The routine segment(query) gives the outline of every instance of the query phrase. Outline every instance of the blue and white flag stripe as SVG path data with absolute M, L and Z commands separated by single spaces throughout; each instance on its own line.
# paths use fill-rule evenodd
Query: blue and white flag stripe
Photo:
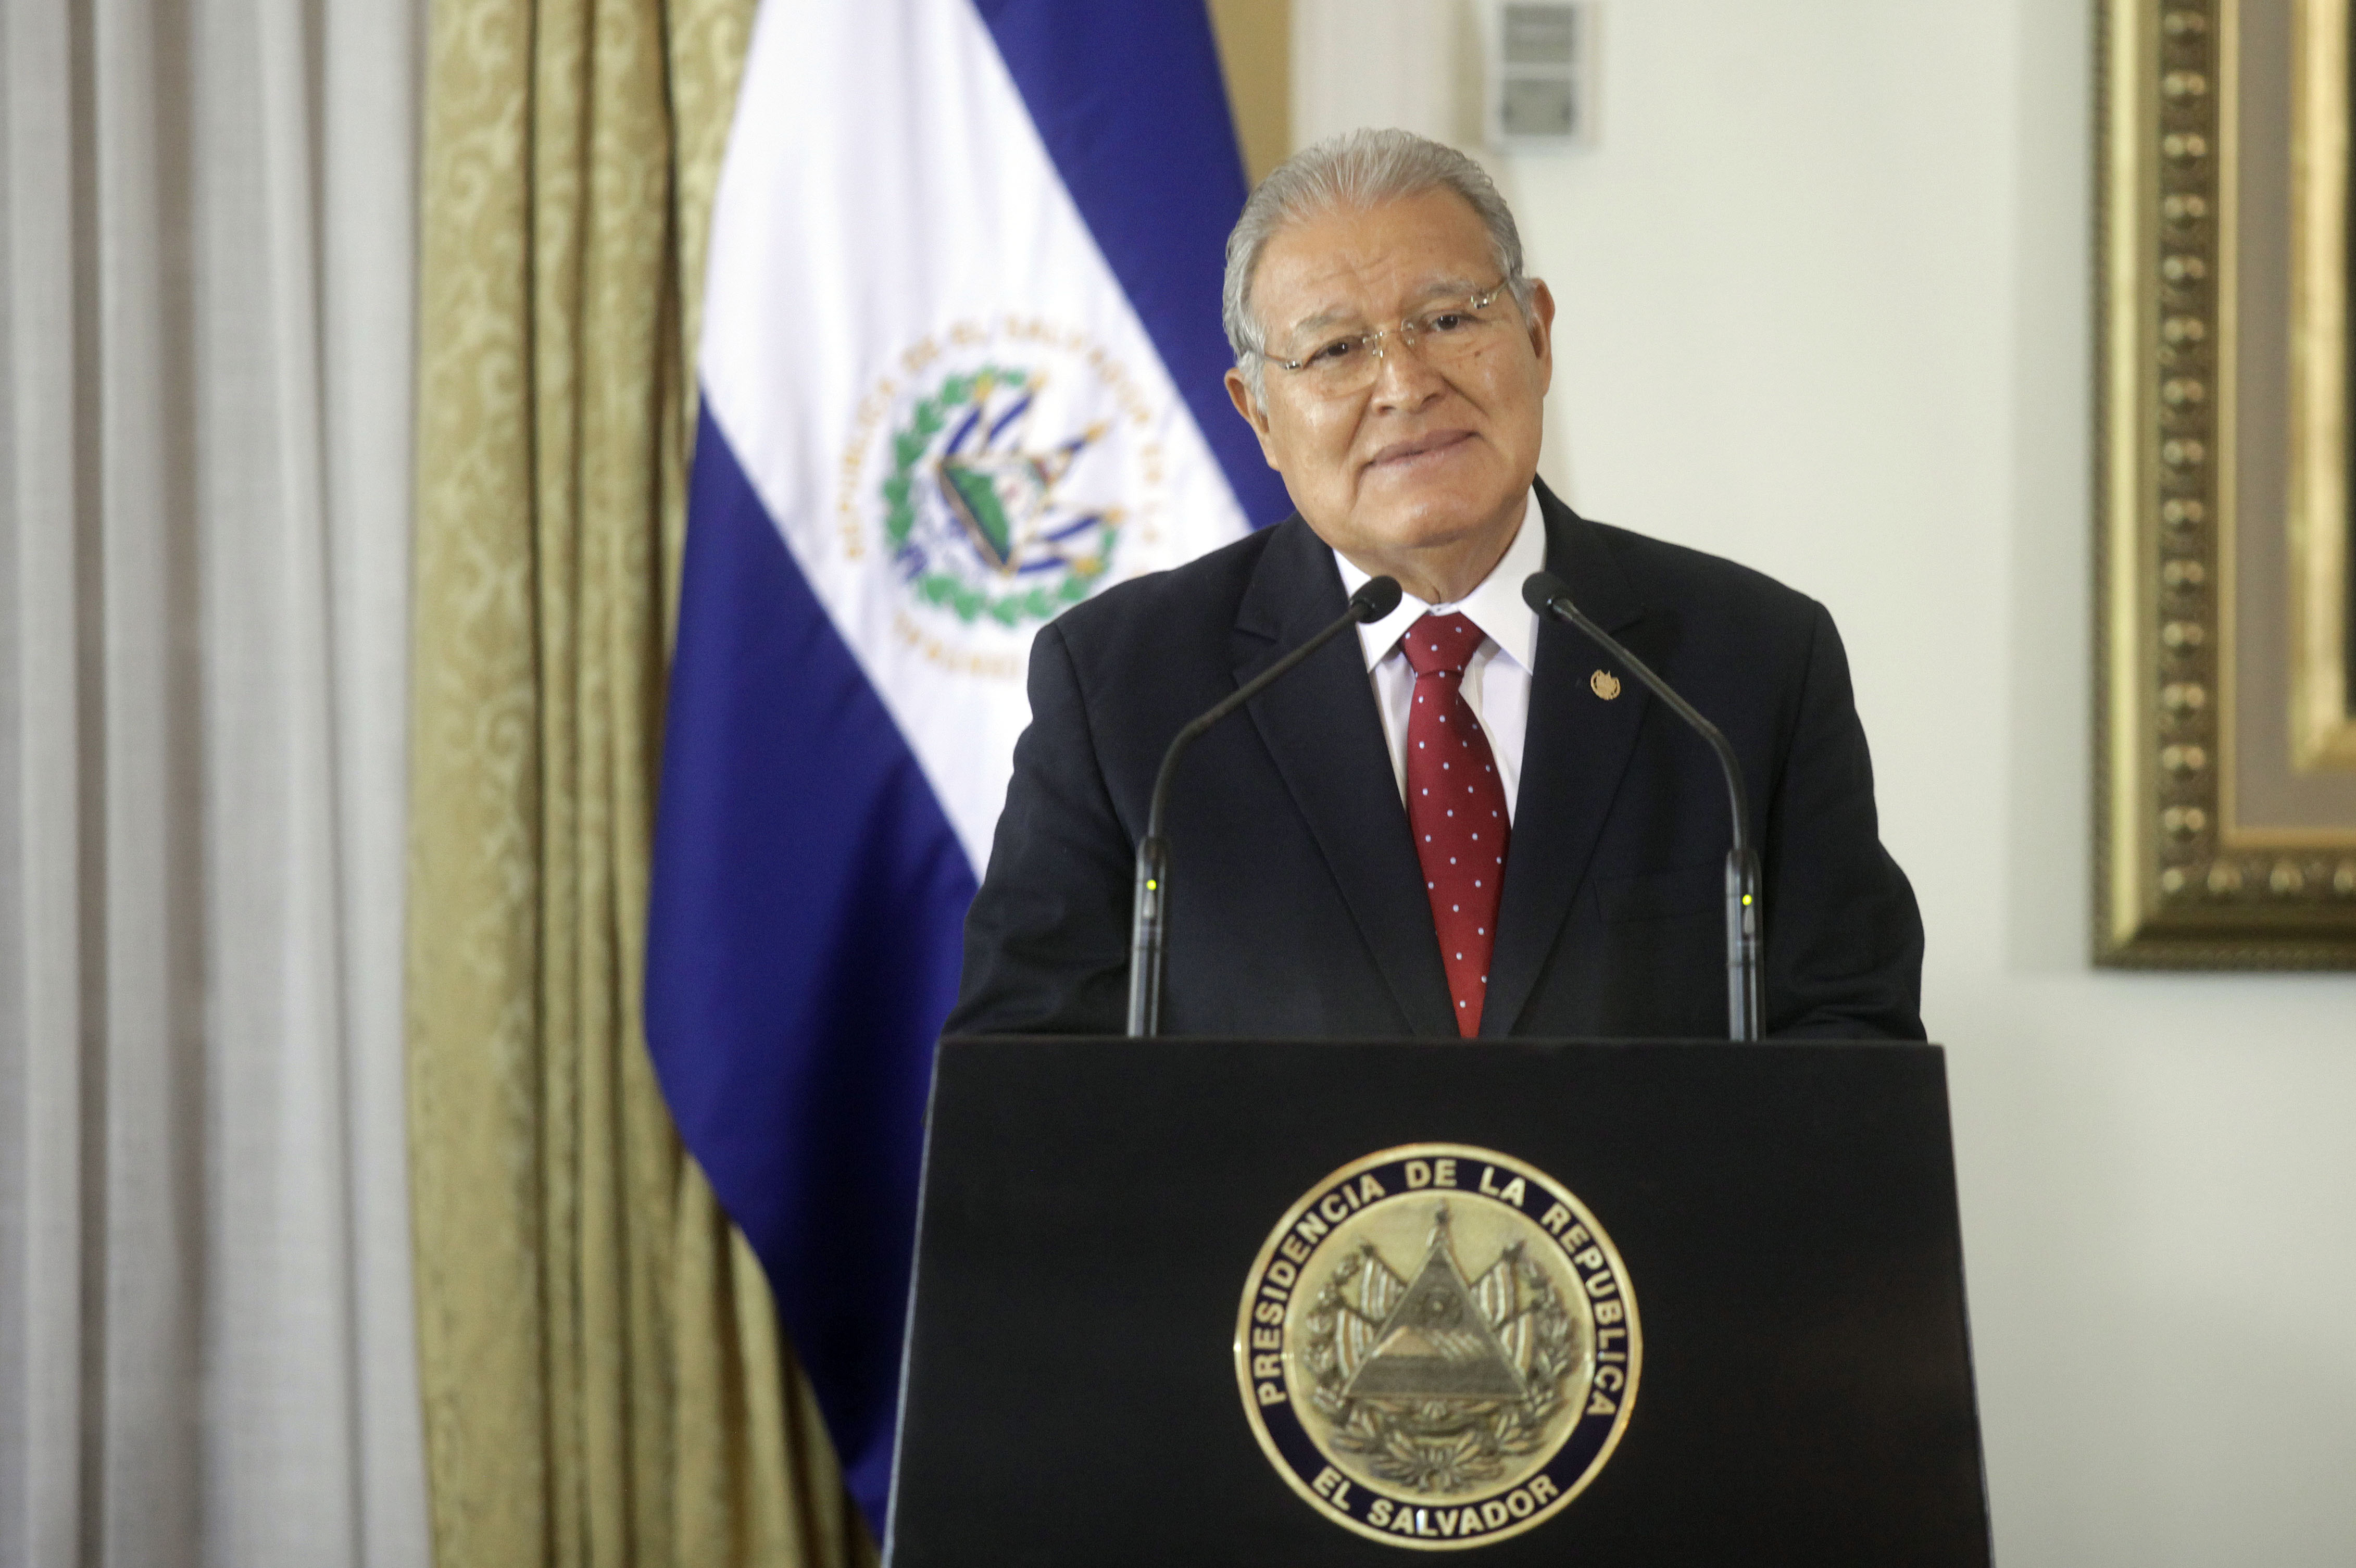
M 1221 247 L 1245 190 L 1202 0 L 767 0 L 756 23 L 714 214 L 700 369 L 703 394 L 659 802 L 647 983 L 648 1042 L 681 1134 L 759 1256 L 862 1509 L 882 1528 L 924 1105 L 934 1036 L 955 994 L 962 918 L 983 865 L 1027 707 L 1021 684 L 1030 640 L 1048 615 L 1108 582 L 1176 564 L 1290 509 L 1218 382 L 1228 360 L 1216 319 Z
M 1048 152 L 1112 273 L 1141 318 L 1252 525 L 1279 521 L 1293 510 L 1279 477 L 1268 467 L 1248 427 L 1236 415 L 1222 382 L 1231 357 L 1216 321 L 1226 238 L 1240 210 L 1245 189 L 1213 40 L 1202 6 L 1188 0 L 1149 0 L 1108 6 L 1080 0 L 979 0 L 984 16 Z

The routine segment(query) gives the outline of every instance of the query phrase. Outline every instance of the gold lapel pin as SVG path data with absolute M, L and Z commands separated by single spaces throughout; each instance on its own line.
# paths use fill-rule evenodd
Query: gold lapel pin
M 1599 669 L 1592 673 L 1589 683 L 1590 688 L 1599 698 L 1607 702 L 1616 699 L 1622 690 L 1622 683 L 1614 675 L 1604 670 Z

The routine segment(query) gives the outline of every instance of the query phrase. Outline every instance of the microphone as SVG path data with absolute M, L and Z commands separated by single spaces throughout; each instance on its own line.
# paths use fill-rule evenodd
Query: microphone
M 1633 674 L 1708 744 L 1723 769 L 1732 812 L 1731 845 L 1726 863 L 1726 900 L 1730 1038 L 1739 1041 L 1758 1041 L 1762 1020 L 1760 871 L 1750 840 L 1747 798 L 1739 760 L 1722 733 L 1645 664 L 1574 605 L 1566 584 L 1551 574 L 1540 571 L 1526 579 L 1522 596 L 1534 611 L 1573 626 Z
M 1398 607 L 1403 593 L 1394 577 L 1379 576 L 1369 579 L 1353 595 L 1344 614 L 1183 727 L 1172 740 L 1157 774 L 1151 799 L 1146 833 L 1138 845 L 1133 898 L 1129 998 L 1128 1036 L 1145 1038 L 1159 1033 L 1165 953 L 1165 919 L 1168 887 L 1168 847 L 1163 830 L 1167 798 L 1177 762 L 1192 743 L 1349 628 L 1383 619 Z

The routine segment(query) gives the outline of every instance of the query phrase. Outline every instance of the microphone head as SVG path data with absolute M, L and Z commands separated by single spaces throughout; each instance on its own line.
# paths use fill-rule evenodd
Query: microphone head
M 1349 607 L 1352 617 L 1360 623 L 1373 623 L 1382 619 L 1397 608 L 1402 597 L 1402 588 L 1394 577 L 1384 575 L 1369 578 L 1351 597 Z
M 1540 571 L 1528 575 L 1523 586 L 1523 597 L 1531 609 L 1542 617 L 1550 616 L 1555 600 L 1569 600 L 1571 596 L 1568 586 L 1560 578 L 1550 573 Z

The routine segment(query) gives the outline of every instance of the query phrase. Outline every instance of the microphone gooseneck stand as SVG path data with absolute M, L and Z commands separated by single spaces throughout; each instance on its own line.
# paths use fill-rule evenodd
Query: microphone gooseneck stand
M 1578 628 L 1613 659 L 1622 663 L 1708 744 L 1723 769 L 1732 813 L 1732 839 L 1726 864 L 1726 916 L 1730 1039 L 1747 1042 L 1759 1040 L 1763 1016 L 1762 981 L 1761 897 L 1759 863 L 1751 843 L 1747 796 L 1738 757 L 1719 730 L 1673 690 L 1659 675 L 1576 607 L 1565 584 L 1551 573 L 1539 572 L 1526 578 L 1523 590 L 1526 602 L 1542 617 L 1552 617 Z
M 1158 771 L 1151 792 L 1146 831 L 1138 846 L 1133 897 L 1127 1034 L 1133 1038 L 1159 1034 L 1165 950 L 1169 853 L 1163 828 L 1167 798 L 1176 766 L 1183 753 L 1194 741 L 1352 626 L 1381 620 L 1396 608 L 1403 594 L 1395 578 L 1381 576 L 1369 579 L 1353 595 L 1344 614 L 1219 703 L 1183 726 L 1172 740 Z

